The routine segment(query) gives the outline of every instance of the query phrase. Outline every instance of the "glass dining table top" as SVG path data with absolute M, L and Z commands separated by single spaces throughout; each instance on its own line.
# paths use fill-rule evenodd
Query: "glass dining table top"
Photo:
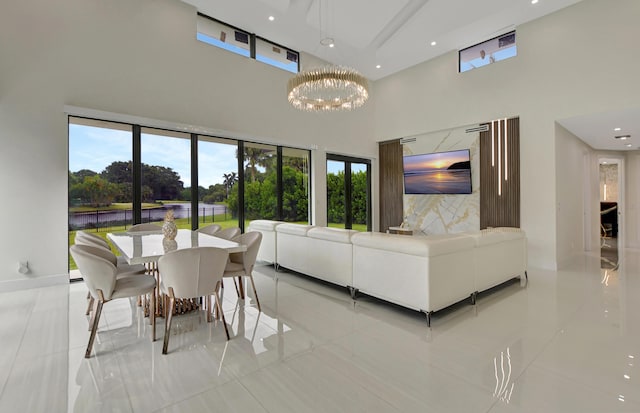
M 229 253 L 242 252 L 246 251 L 246 246 L 242 244 L 210 235 L 186 229 L 179 229 L 176 236 L 175 240 L 169 240 L 165 239 L 162 231 L 119 232 L 115 233 L 108 233 L 107 237 L 127 260 L 131 264 L 140 264 L 150 262 L 156 262 L 161 256 L 170 251 L 189 248 L 200 247 L 214 247 L 226 249 Z

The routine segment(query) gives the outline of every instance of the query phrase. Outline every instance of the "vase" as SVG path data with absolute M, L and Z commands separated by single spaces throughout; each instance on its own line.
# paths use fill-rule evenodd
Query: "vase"
M 165 221 L 162 227 L 163 235 L 164 233 L 164 238 L 170 240 L 174 240 L 177 234 L 177 227 L 174 221 Z

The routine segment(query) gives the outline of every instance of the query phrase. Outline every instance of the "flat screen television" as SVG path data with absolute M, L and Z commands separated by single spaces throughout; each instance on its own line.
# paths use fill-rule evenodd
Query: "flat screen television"
M 404 194 L 472 194 L 470 158 L 470 153 L 468 149 L 453 151 L 403 156 Z

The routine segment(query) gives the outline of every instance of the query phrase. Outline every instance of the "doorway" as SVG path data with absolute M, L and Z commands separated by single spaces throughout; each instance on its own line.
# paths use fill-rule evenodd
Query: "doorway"
M 622 222 L 623 192 L 624 187 L 623 174 L 623 159 L 607 158 L 599 158 L 599 185 L 600 191 L 599 200 L 600 222 L 599 221 L 600 235 L 601 269 L 615 269 L 618 265 L 618 252 L 622 245 L 623 238 L 622 233 L 624 226 Z
M 372 226 L 371 219 L 371 165 L 369 160 L 365 159 L 349 157 L 341 155 L 327 154 L 327 212 L 328 226 L 363 231 L 371 231 Z

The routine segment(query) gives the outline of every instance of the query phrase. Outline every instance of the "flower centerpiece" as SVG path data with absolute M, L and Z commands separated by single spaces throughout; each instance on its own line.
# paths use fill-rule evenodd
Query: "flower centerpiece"
M 174 214 L 173 210 L 168 210 L 165 215 L 164 222 L 162 228 L 165 239 L 170 240 L 174 240 L 177 234 L 177 227 L 174 220 Z

